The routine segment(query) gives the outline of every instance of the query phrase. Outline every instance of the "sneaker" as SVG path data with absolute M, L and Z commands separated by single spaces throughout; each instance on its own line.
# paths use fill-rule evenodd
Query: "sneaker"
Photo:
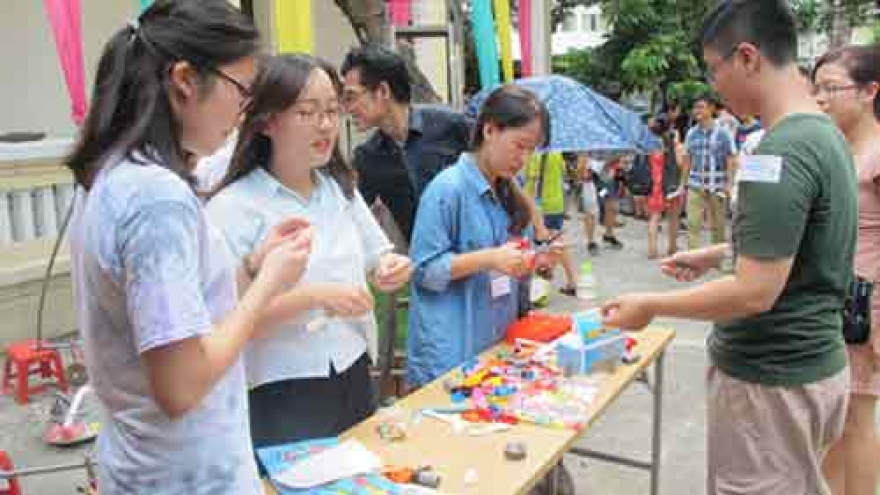
M 599 253 L 599 247 L 597 243 L 593 241 L 589 242 L 587 247 L 588 251 L 591 256 L 597 256 Z
M 604 235 L 602 240 L 612 248 L 618 250 L 622 249 L 623 245 L 616 237 L 612 236 Z

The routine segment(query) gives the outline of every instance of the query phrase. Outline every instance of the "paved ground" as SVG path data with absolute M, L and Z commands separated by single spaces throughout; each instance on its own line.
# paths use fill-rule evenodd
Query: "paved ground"
M 704 340 L 709 327 L 704 323 L 674 320 L 657 322 L 674 326 L 678 334 L 667 355 L 664 406 L 661 494 L 668 495 L 688 494 L 697 495 L 705 493 L 704 484 L 704 370 L 706 363 Z M 30 407 L 17 406 L 9 397 L 0 397 L 0 450 L 8 451 L 16 464 L 22 467 L 79 461 L 89 447 L 62 449 L 47 447 L 40 439 L 44 430 L 44 418 L 51 402 L 45 395 Z M 660 275 L 654 263 L 647 260 L 644 237 L 645 223 L 625 217 L 626 226 L 620 230 L 620 238 L 626 245 L 623 251 L 603 250 L 594 262 L 599 295 L 605 297 L 626 291 L 671 289 L 678 285 Z M 625 392 L 580 443 L 593 449 L 617 452 L 647 460 L 649 455 L 651 396 L 645 387 L 638 385 Z M 578 494 L 603 495 L 640 495 L 648 493 L 648 475 L 642 471 L 569 457 L 565 462 L 575 476 Z M 75 493 L 75 485 L 85 479 L 81 471 L 23 479 L 24 495 L 59 495 Z M 551 303 L 551 310 L 563 311 L 584 305 L 579 300 L 556 294 Z M 572 225 L 567 230 L 572 241 L 579 246 L 576 251 L 578 260 L 587 259 L 580 225 Z

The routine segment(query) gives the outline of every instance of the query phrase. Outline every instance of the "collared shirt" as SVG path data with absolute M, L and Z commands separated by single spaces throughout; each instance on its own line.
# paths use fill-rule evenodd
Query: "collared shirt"
M 378 197 L 387 205 L 405 238 L 410 240 L 414 217 L 419 198 L 427 185 L 439 172 L 456 161 L 461 153 L 466 150 L 470 136 L 470 124 L 464 115 L 452 111 L 445 107 L 426 105 L 413 105 L 410 112 L 409 133 L 402 146 L 379 129 L 364 143 L 354 150 L 353 165 L 358 171 L 360 191 L 368 205 Z
M 509 279 L 510 294 L 492 296 L 492 282 L 507 276 L 495 272 L 481 271 L 457 280 L 451 280 L 451 265 L 454 257 L 462 254 L 499 246 L 509 240 L 510 219 L 470 154 L 463 154 L 457 163 L 437 176 L 426 190 L 421 200 L 411 246 L 411 254 L 415 267 L 411 288 L 408 342 L 408 380 L 415 385 L 427 383 L 494 344 L 504 336 L 507 325 L 517 317 L 518 281 Z
M 726 189 L 728 180 L 727 173 L 727 161 L 735 152 L 732 136 L 722 127 L 716 123 L 708 130 L 699 125 L 694 126 L 687 134 L 685 142 L 686 151 L 691 161 L 691 165 L 688 185 L 693 188 L 706 190 L 712 192 Z
M 116 495 L 142 493 L 173 495 L 185 493 L 210 493 L 228 495 L 250 495 L 260 491 L 249 431 L 244 369 L 241 359 L 237 359 L 191 411 L 172 421 L 155 402 L 142 356 L 149 350 L 208 334 L 236 304 L 235 271 L 221 235 L 210 225 L 200 201 L 182 179 L 164 167 L 143 157 L 146 165 L 115 157 L 100 171 L 88 193 L 78 188 L 70 233 L 72 275 L 90 382 L 106 413 L 101 433 L 97 440 L 98 480 L 102 494 Z
M 239 260 L 259 247 L 275 224 L 292 216 L 306 217 L 314 227 L 315 235 L 306 269 L 298 284 L 327 282 L 367 288 L 366 274 L 377 266 L 380 256 L 393 249 L 358 193 L 348 201 L 337 183 L 322 172 L 316 174 L 316 184 L 309 198 L 304 198 L 283 185 L 262 167 L 257 169 L 225 188 L 208 202 L 207 209 L 211 220 L 220 227 L 235 259 Z M 289 379 L 329 377 L 331 364 L 338 373 L 348 369 L 368 348 L 374 355 L 376 346 L 376 323 L 372 314 L 365 318 L 349 319 L 331 318 L 315 332 L 305 329 L 308 322 L 323 315 L 322 311 L 313 310 L 251 342 L 246 350 L 245 363 L 249 387 Z

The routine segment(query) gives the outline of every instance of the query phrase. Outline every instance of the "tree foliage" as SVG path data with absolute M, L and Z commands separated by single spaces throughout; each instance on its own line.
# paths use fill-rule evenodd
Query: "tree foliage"
M 563 56 L 556 61 L 559 70 L 613 96 L 622 93 L 636 90 L 657 89 L 664 94 L 671 85 L 700 79 L 699 48 L 695 41 L 697 28 L 711 0 L 599 0 L 603 15 L 610 29 L 604 44 L 592 50 L 577 50 Z

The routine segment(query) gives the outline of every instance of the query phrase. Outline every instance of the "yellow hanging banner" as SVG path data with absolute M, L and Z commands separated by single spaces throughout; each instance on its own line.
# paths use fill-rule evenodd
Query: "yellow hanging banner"
M 509 0 L 494 0 L 494 11 L 495 23 L 497 27 L 497 33 L 499 44 L 503 78 L 503 82 L 511 82 L 514 77 L 514 70 L 512 56 L 511 27 L 511 16 Z
M 277 53 L 303 52 L 308 53 L 313 53 L 312 0 L 274 0 L 275 30 Z

